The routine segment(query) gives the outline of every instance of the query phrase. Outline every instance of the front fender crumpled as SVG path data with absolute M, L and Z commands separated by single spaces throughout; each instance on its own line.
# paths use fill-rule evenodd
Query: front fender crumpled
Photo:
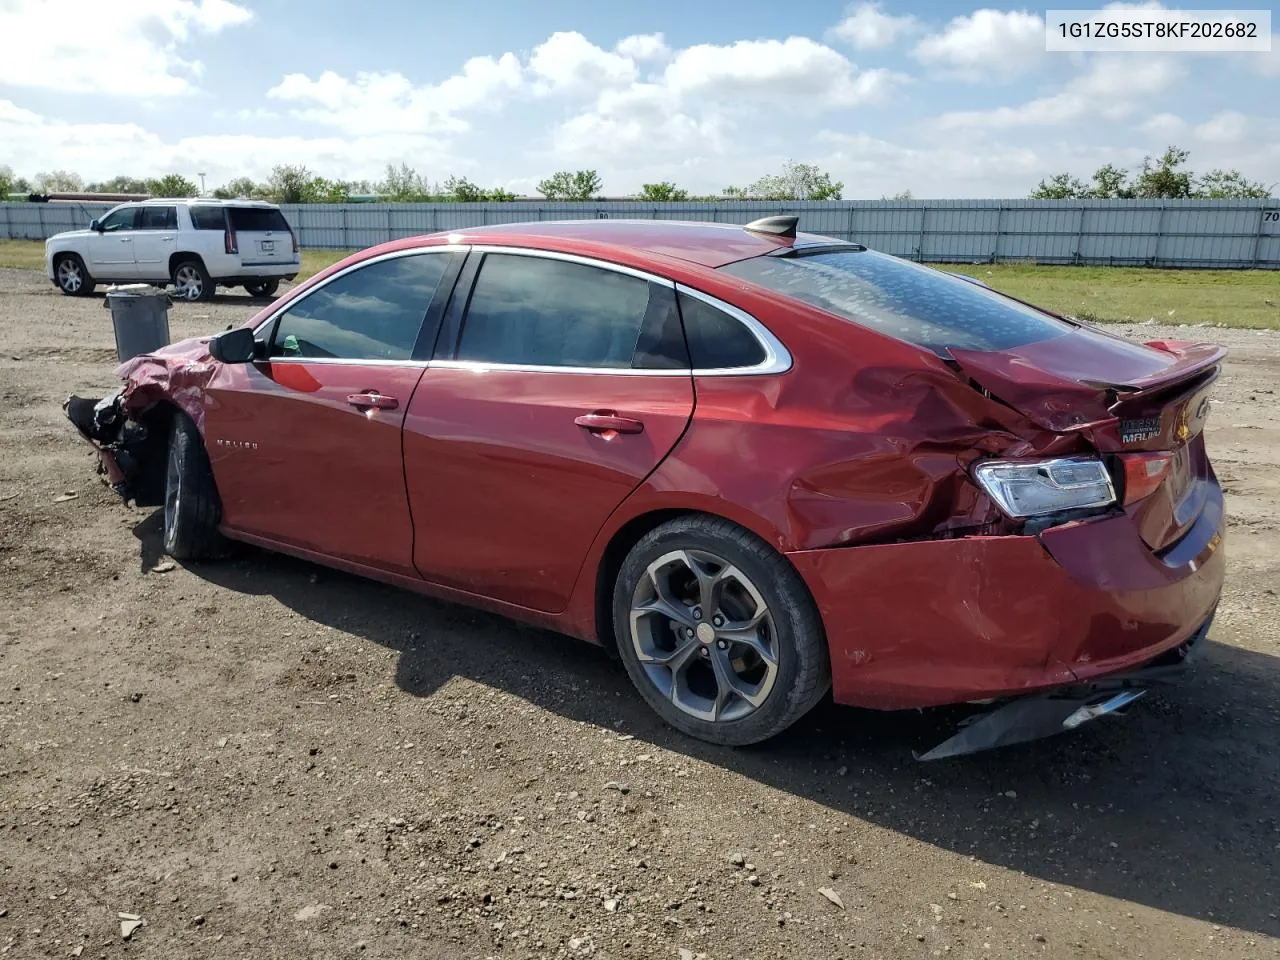
M 120 396 L 121 409 L 131 417 L 141 415 L 161 401 L 170 402 L 189 416 L 203 435 L 204 429 L 204 389 L 217 371 L 218 365 L 208 352 L 208 338 L 192 338 L 169 346 L 156 353 L 139 356 L 126 361 L 117 368 L 116 374 L 126 382 Z

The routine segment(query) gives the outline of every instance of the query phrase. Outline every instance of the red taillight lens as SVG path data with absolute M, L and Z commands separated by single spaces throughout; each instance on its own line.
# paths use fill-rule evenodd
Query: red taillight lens
M 292 245 L 292 253 L 298 253 L 298 243 L 296 233 L 291 226 L 289 229 Z
M 1119 460 L 1123 468 L 1124 494 L 1123 504 L 1127 505 L 1142 499 L 1155 492 L 1168 475 L 1174 458 L 1171 453 L 1132 453 L 1119 455 Z
M 228 229 L 224 231 L 224 238 L 225 252 L 228 254 L 234 254 L 238 253 L 237 237 L 234 230 Z

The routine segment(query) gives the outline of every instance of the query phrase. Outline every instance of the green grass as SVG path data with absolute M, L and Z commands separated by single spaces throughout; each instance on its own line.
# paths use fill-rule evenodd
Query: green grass
M 1230 327 L 1280 329 L 1280 271 L 1190 270 L 1162 270 L 1142 268 L 1050 266 L 1000 264 L 996 265 L 946 265 L 939 268 L 964 273 L 979 278 L 996 289 L 1052 310 L 1095 322 L 1141 322 L 1153 319 L 1159 323 L 1224 325 Z M 0 240 L 0 267 L 43 270 L 43 244 L 37 241 Z M 299 280 L 303 280 L 348 255 L 346 250 L 303 250 Z
M 1050 266 L 1001 264 L 993 265 L 948 265 L 938 267 L 979 278 L 995 289 L 1059 313 L 1094 322 L 1141 322 L 1153 319 L 1158 323 L 1223 325 L 1229 327 L 1280 329 L 1280 271 L 1254 270 L 1166 270 L 1141 268 Z
M 44 244 L 39 241 L 13 240 L 0 240 L 0 267 L 36 270 L 44 271 Z M 301 257 L 301 268 L 297 278 L 299 282 L 346 257 L 352 250 L 303 250 Z

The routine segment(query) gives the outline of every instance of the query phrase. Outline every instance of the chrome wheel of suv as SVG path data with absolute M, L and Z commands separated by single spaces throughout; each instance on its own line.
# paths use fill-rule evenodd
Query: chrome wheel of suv
M 178 299 L 192 302 L 207 299 L 212 295 L 212 282 L 200 264 L 193 261 L 184 261 L 178 265 L 174 271 L 173 278 L 175 294 Z
M 55 277 L 59 288 L 64 294 L 74 296 L 86 293 L 92 288 L 92 283 L 83 264 L 78 257 L 71 255 L 60 257 L 55 266 Z

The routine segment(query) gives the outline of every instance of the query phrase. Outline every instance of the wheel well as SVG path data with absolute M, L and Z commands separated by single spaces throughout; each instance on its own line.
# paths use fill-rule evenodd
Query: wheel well
M 134 419 L 146 429 L 146 438 L 140 454 L 139 472 L 130 482 L 137 506 L 157 506 L 163 503 L 172 421 L 179 408 L 166 401 L 161 401 Z
M 596 576 L 595 633 L 602 646 L 612 653 L 616 653 L 616 637 L 612 628 L 614 583 L 627 555 L 639 540 L 661 524 L 681 516 L 703 514 L 701 510 L 665 509 L 643 514 L 630 520 L 616 531 L 602 555 Z
M 194 253 L 184 252 L 176 252 L 170 256 L 168 267 L 169 276 L 172 277 L 178 265 L 185 260 L 193 260 L 199 263 L 201 267 L 207 270 L 200 255 Z

